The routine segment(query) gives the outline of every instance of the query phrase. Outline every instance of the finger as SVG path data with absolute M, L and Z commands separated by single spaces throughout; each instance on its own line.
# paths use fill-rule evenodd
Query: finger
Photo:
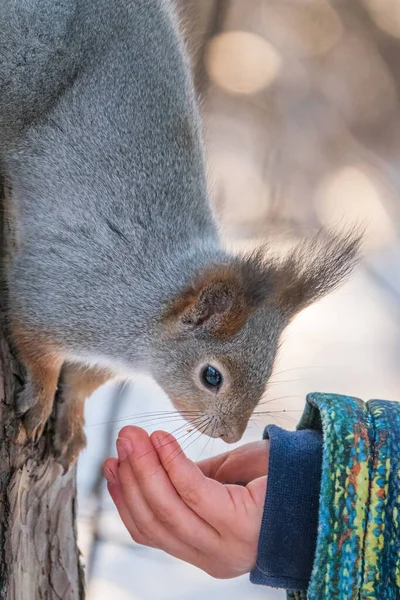
M 177 558 L 198 566 L 204 563 L 204 557 L 198 549 L 187 544 L 175 536 L 159 521 L 151 510 L 142 494 L 138 483 L 128 460 L 122 460 L 119 465 L 119 483 L 115 486 L 111 486 L 110 493 L 124 522 L 135 541 L 143 545 L 160 549 Z
M 120 431 L 119 442 L 128 440 L 131 444 L 132 449 L 127 458 L 143 497 L 156 519 L 161 523 L 176 537 L 188 544 L 204 552 L 210 552 L 219 542 L 219 534 L 213 527 L 187 506 L 177 492 L 160 462 L 158 455 L 148 435 L 144 430 L 137 427 L 127 427 Z
M 156 449 L 161 463 L 167 473 L 172 484 L 184 503 L 218 531 L 232 515 L 232 501 L 229 493 L 223 485 L 205 476 L 196 464 L 187 458 L 174 437 L 166 432 L 159 431 L 152 434 L 151 439 Z
M 242 482 L 247 483 L 255 479 L 266 475 L 268 471 L 269 453 L 269 440 L 262 440 L 262 441 L 246 444 L 230 452 L 225 453 L 216 457 L 202 461 L 198 465 L 201 470 L 207 476 L 224 483 L 238 483 Z
M 118 460 L 115 458 L 108 458 L 103 465 L 103 471 L 107 481 L 109 485 L 115 485 L 118 481 Z
M 268 478 L 266 477 L 260 477 L 255 479 L 249 483 L 246 487 L 250 494 L 255 504 L 259 509 L 262 514 L 265 502 L 267 486 Z
M 108 485 L 108 490 L 123 523 L 126 528 L 135 542 L 146 546 L 146 541 L 140 533 L 136 526 L 124 499 L 123 492 L 118 477 L 117 459 L 107 459 L 104 464 L 104 471 Z
M 216 479 L 217 481 L 221 481 L 217 475 L 225 462 L 228 458 L 231 452 L 226 452 L 224 453 L 195 463 L 205 476 L 212 479 Z

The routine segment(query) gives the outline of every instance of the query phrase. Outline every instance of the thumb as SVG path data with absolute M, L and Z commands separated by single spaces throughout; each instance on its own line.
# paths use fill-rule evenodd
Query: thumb
M 263 510 L 266 494 L 268 477 L 264 477 L 260 477 L 250 482 L 246 487 L 252 497 L 253 500 L 258 507 Z
M 236 484 L 241 483 L 245 484 L 253 480 L 266 475 L 268 471 L 269 453 L 269 440 L 263 440 L 257 442 L 249 443 L 239 447 L 232 451 L 197 463 L 202 472 L 208 477 L 212 478 L 219 482 Z

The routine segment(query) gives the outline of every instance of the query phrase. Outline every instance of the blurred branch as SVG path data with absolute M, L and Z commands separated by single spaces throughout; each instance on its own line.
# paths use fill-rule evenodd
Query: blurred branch
M 230 0 L 203 0 L 200 2 L 197 0 L 176 0 L 177 6 L 185 25 L 185 36 L 192 60 L 194 83 L 199 96 L 203 100 L 206 95 L 209 83 L 209 79 L 205 67 L 205 56 L 209 41 L 222 30 L 229 8 Z
M 400 311 L 400 291 L 385 277 L 383 275 L 380 270 L 377 269 L 370 264 L 366 263 L 365 268 L 366 272 L 369 276 L 374 282 L 378 288 L 382 289 L 386 296 L 390 298 L 395 307 L 398 312 Z
M 103 509 L 102 503 L 103 503 L 104 478 L 103 471 L 103 462 L 107 457 L 114 440 L 114 434 L 115 416 L 119 411 L 128 393 L 131 389 L 131 385 L 122 382 L 117 385 L 114 393 L 114 397 L 110 404 L 110 410 L 103 448 L 105 452 L 103 457 L 101 457 L 97 477 L 92 487 L 91 496 L 95 502 L 95 508 L 90 519 L 92 536 L 90 549 L 88 555 L 86 573 L 88 583 L 93 575 L 99 546 L 102 540 L 100 532 L 100 525 Z
M 205 67 L 205 57 L 209 41 L 222 30 L 229 8 L 230 0 L 215 0 L 212 14 L 209 22 L 209 26 L 204 37 L 194 74 L 195 85 L 201 98 L 204 98 L 209 84 L 209 79 Z

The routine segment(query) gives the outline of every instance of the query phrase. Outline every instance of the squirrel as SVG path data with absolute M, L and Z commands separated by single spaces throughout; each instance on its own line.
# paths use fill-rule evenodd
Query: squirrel
M 12 340 L 27 371 L 27 384 L 18 396 L 16 408 L 28 441 L 38 441 L 52 412 L 56 388 L 61 385 L 62 402 L 57 412 L 54 446 L 57 457 L 65 466 L 73 463 L 86 443 L 83 428 L 83 400 L 102 384 L 113 377 L 128 378 L 139 372 L 149 374 L 164 390 L 177 410 L 202 432 L 232 444 L 240 439 L 251 415 L 264 392 L 274 364 L 282 331 L 298 312 L 339 285 L 358 261 L 360 237 L 356 232 L 341 234 L 322 233 L 300 244 L 283 259 L 271 259 L 262 249 L 246 255 L 235 255 L 224 249 L 209 195 L 201 121 L 188 56 L 182 39 L 178 17 L 169 0 L 58 0 L 3 0 L 0 18 L 0 172 L 10 190 L 16 242 L 7 275 L 9 318 Z

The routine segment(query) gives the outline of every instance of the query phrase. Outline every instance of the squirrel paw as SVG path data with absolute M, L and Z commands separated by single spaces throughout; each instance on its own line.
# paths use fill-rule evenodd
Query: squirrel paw
M 42 394 L 35 393 L 35 391 L 29 383 L 17 397 L 16 411 L 21 420 L 25 434 L 24 436 L 21 427 L 18 436 L 18 442 L 30 442 L 37 443 L 42 435 L 48 419 L 51 413 L 53 400 L 46 397 Z
M 64 431 L 59 431 L 55 433 L 54 442 L 53 442 L 56 460 L 63 466 L 65 472 L 67 472 L 70 467 L 74 465 L 78 458 L 80 453 L 86 446 L 86 437 L 82 427 L 71 435 L 71 437 L 66 437 Z
M 16 400 L 15 409 L 17 416 L 21 417 L 25 414 L 37 404 L 39 399 L 32 388 L 31 384 L 27 383 L 23 389 L 17 394 Z
M 83 427 L 84 424 L 79 411 L 74 410 L 75 406 L 74 403 L 64 398 L 57 406 L 55 429 L 53 443 L 56 460 L 63 466 L 65 472 L 76 462 L 80 453 L 86 446 L 86 438 Z
M 36 405 L 25 413 L 22 418 L 22 422 L 24 429 L 26 433 L 26 441 L 36 443 L 38 442 L 42 435 L 48 419 L 50 415 L 49 411 L 44 407 L 38 403 Z

